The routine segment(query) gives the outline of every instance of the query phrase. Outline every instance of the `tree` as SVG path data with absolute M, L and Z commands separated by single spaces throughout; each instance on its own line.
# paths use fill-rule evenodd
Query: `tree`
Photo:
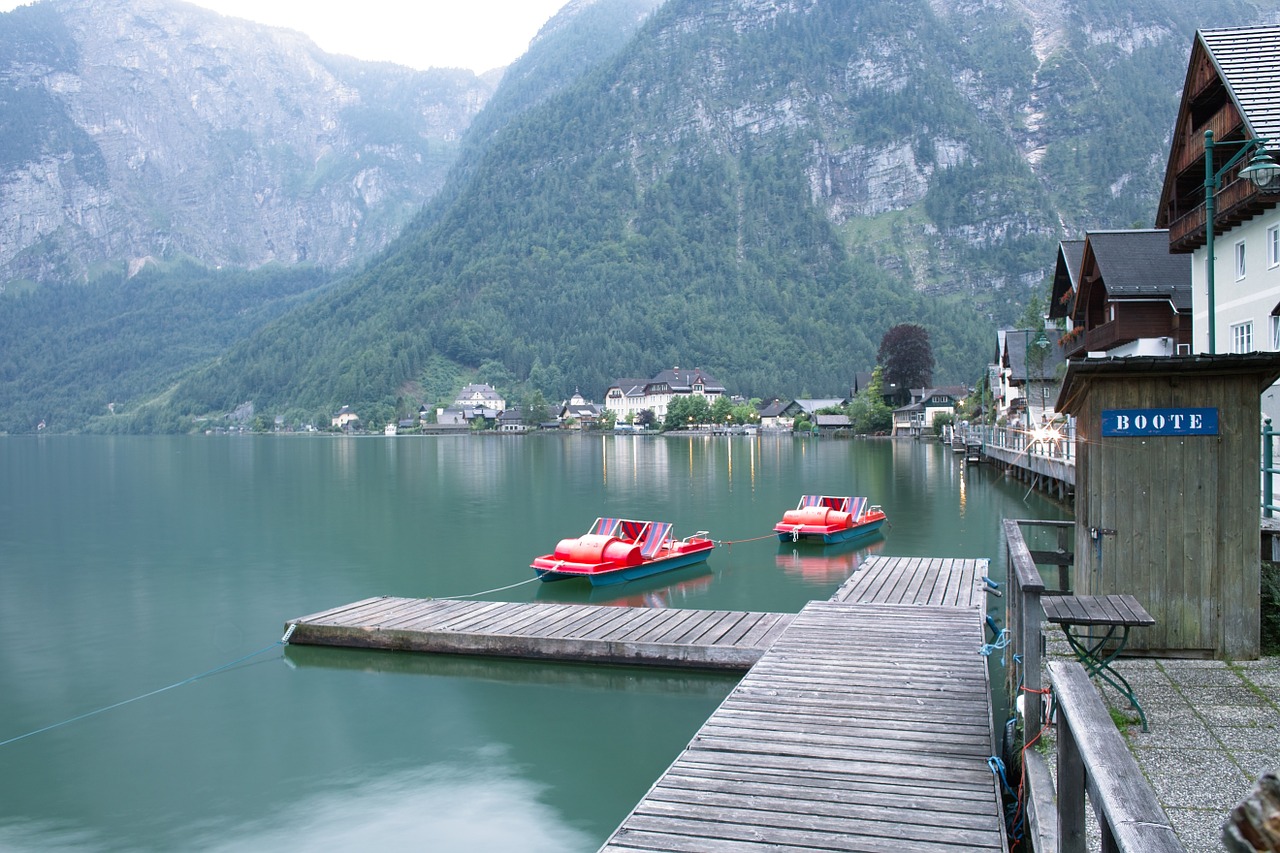
M 883 381 L 904 391 L 913 388 L 926 388 L 930 386 L 935 362 L 927 330 L 921 326 L 913 324 L 899 324 L 886 332 L 881 342 L 878 354 L 878 363 L 883 369 Z
M 524 399 L 524 416 L 526 425 L 532 428 L 536 427 L 551 419 L 549 407 L 545 398 L 540 390 L 535 390 Z
M 884 401 L 883 392 L 883 367 L 877 366 L 873 372 L 871 383 L 856 396 L 847 407 L 845 413 L 849 416 L 853 430 L 860 434 L 872 434 L 891 431 L 892 426 L 892 411 Z

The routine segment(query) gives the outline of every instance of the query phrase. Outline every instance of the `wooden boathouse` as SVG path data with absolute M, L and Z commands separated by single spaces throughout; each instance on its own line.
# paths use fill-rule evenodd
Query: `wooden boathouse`
M 292 643 L 747 670 L 743 679 L 605 844 L 603 851 L 881 850 L 885 851 L 1004 850 L 1005 832 L 997 779 L 987 763 L 995 750 L 984 631 L 986 560 L 873 557 L 827 601 L 810 603 L 798 615 L 573 605 L 372 598 L 292 621 Z

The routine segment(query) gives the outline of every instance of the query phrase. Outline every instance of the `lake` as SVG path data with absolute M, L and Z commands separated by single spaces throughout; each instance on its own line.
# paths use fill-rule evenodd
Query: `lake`
M 815 439 L 764 434 L 758 437 L 502 436 L 6 437 L 0 448 L 0 742 L 0 797 L 0 848 L 7 850 L 272 850 L 595 851 L 737 682 L 729 675 L 274 645 L 289 619 L 371 596 L 446 597 L 499 589 L 531 578 L 530 560 L 604 515 L 672 521 L 677 537 L 704 530 L 721 542 L 706 564 L 619 587 L 592 590 L 575 582 L 527 583 L 479 597 L 486 600 L 591 602 L 641 606 L 790 611 L 829 595 L 870 554 L 989 558 L 997 580 L 1004 574 L 1001 518 L 1068 518 L 1067 509 L 986 467 L 968 467 L 937 442 Z M 862 494 L 885 507 L 891 523 L 884 536 L 856 547 L 825 551 L 762 538 L 803 493 Z M 183 681 L 262 651 L 205 679 Z

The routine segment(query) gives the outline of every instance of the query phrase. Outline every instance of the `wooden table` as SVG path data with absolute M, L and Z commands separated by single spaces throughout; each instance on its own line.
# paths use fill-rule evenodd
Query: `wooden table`
M 1102 679 L 1121 693 L 1138 713 L 1144 731 L 1148 730 L 1146 717 L 1129 682 L 1110 666 L 1126 646 L 1130 630 L 1135 627 L 1147 627 L 1155 624 L 1155 620 L 1132 595 L 1079 596 L 1075 595 L 1052 596 L 1044 595 L 1042 602 L 1047 621 L 1060 625 L 1071 648 L 1090 676 Z M 1093 629 L 1101 629 L 1101 633 L 1095 633 Z

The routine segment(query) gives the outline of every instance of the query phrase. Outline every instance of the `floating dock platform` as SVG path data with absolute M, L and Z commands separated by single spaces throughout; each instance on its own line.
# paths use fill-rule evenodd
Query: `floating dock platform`
M 1006 839 L 997 780 L 987 762 L 995 751 L 987 660 L 983 655 L 987 560 L 871 557 L 827 602 L 811 602 L 798 614 L 632 608 L 603 606 L 373 598 L 294 620 L 293 643 L 564 660 L 749 670 L 741 681 L 600 850 L 605 851 L 898 851 L 1005 850 Z

